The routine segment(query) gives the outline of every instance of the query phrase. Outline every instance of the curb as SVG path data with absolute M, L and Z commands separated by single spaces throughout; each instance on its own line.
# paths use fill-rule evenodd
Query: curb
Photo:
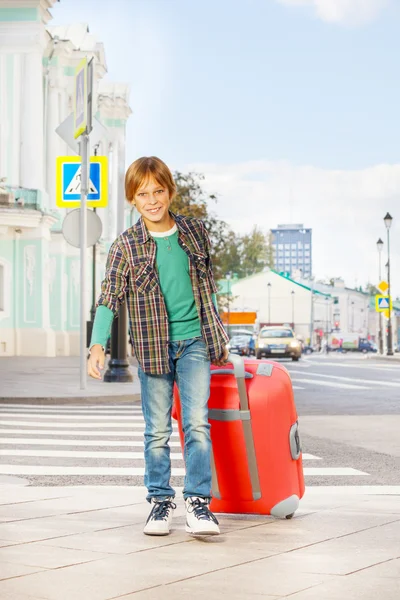
M 93 404 L 106 404 L 110 405 L 123 404 L 129 404 L 140 403 L 141 399 L 140 394 L 131 394 L 127 395 L 105 396 L 79 396 L 73 397 L 69 396 L 63 397 L 58 396 L 46 397 L 0 397 L 0 404 L 32 404 L 36 405 L 57 404 L 63 405 L 74 404 L 88 405 Z
M 400 352 L 397 357 L 396 355 L 391 356 L 374 354 L 372 356 L 368 355 L 367 358 L 370 359 L 375 359 L 377 360 L 395 363 L 397 362 L 400 363 Z

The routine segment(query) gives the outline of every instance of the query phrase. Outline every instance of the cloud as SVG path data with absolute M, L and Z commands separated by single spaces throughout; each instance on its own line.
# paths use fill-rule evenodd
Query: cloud
M 303 6 L 313 8 L 318 17 L 324 21 L 334 23 L 339 23 L 353 25 L 359 25 L 371 21 L 388 5 L 391 0 L 277 0 L 279 3 L 290 6 Z
M 226 165 L 205 163 L 186 165 L 185 169 L 205 174 L 204 185 L 209 192 L 218 193 L 218 203 L 210 208 L 237 232 L 242 234 L 248 232 L 256 225 L 267 231 L 283 223 L 300 223 L 313 229 L 313 271 L 317 278 L 344 277 L 348 285 L 362 285 L 369 281 L 377 283 L 378 275 L 378 258 L 376 242 L 380 236 L 385 242 L 382 259 L 382 268 L 386 263 L 386 230 L 382 219 L 389 210 L 393 218 L 391 233 L 391 271 L 394 294 L 400 295 L 400 214 L 398 199 L 400 195 L 400 165 L 379 165 L 356 171 L 325 170 L 311 166 L 295 166 L 289 163 L 262 160 Z

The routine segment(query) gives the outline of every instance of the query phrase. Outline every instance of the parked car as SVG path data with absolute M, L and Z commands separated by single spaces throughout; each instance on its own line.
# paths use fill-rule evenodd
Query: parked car
M 245 335 L 233 335 L 229 341 L 228 346 L 230 352 L 233 353 L 238 354 L 242 356 L 250 356 L 251 352 L 250 345 L 251 336 Z
M 295 336 L 294 332 L 290 327 L 282 326 L 275 327 L 271 326 L 261 328 L 256 344 L 256 357 L 259 359 L 263 357 L 269 357 L 292 358 L 293 361 L 297 361 L 300 359 L 302 352 L 302 344 Z

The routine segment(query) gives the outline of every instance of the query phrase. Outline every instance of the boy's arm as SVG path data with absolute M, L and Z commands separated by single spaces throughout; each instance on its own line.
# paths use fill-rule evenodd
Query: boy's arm
M 114 313 L 110 309 L 103 305 L 102 305 L 97 308 L 93 325 L 91 340 L 89 348 L 90 349 L 95 345 L 100 345 L 105 351 L 107 344 L 108 340 L 110 336 L 111 328 L 114 317 Z
M 113 312 L 114 314 L 118 312 L 119 307 L 124 297 L 128 279 L 129 270 L 129 266 L 117 239 L 110 248 L 107 260 L 105 276 L 101 286 L 101 293 L 97 303 L 97 307 L 105 306 Z

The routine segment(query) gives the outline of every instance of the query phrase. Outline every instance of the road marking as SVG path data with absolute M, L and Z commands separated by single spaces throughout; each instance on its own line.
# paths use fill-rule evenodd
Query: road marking
M 144 435 L 144 431 L 115 431 L 117 432 L 109 431 L 105 432 L 99 431 L 64 431 L 54 432 L 54 435 L 61 436 L 87 436 L 110 437 L 141 437 Z M 52 435 L 51 431 L 40 429 L 0 429 L 0 434 L 15 434 L 48 435 Z M 172 436 L 178 436 L 179 434 L 173 431 Z
M 363 379 L 356 378 L 352 377 L 347 377 L 332 375 L 321 374 L 312 372 L 308 372 L 307 375 L 324 378 L 332 379 L 342 381 L 350 381 L 383 386 L 400 387 L 400 382 L 396 383 L 391 381 L 373 380 L 363 378 Z M 299 374 L 302 375 L 302 371 L 292 370 L 291 369 L 291 373 Z
M 297 378 L 292 380 L 295 382 L 306 383 L 310 383 L 314 385 L 317 385 L 337 388 L 342 389 L 369 389 L 366 386 L 352 385 L 336 382 L 321 381 L 310 379 L 305 379 L 303 378 L 299 379 Z
M 338 362 L 329 362 L 321 360 L 321 361 L 310 362 L 309 364 L 316 366 L 333 366 L 343 368 L 349 368 L 353 369 L 357 368 L 363 370 L 387 370 L 389 371 L 394 370 L 399 372 L 400 360 L 399 362 L 399 366 L 395 365 L 379 364 L 371 364 L 369 360 L 358 364 L 353 361 L 346 363 L 344 363 L 338 360 Z
M 112 451 L 108 452 L 104 451 L 88 451 L 66 450 L 40 450 L 0 449 L 0 456 L 20 456 L 29 457 L 52 458 L 88 458 L 111 459 L 127 459 L 131 460 L 138 459 L 144 459 L 144 452 L 120 452 Z M 182 453 L 180 452 L 171 452 L 171 460 L 183 460 Z
M 74 409 L 59 411 L 57 409 L 23 408 L 16 407 L 12 409 L 8 407 L 4 408 L 0 403 L 0 414 L 17 416 L 22 415 L 30 415 L 37 416 L 35 415 L 45 416 L 49 415 L 53 416 L 58 415 L 63 416 L 63 419 L 73 415 L 78 417 L 82 415 L 90 415 L 95 419 L 98 415 L 123 417 L 128 416 L 142 415 L 142 410 L 139 408 L 133 408 L 128 411 L 105 411 L 101 410 L 97 411 L 78 411 Z
M 7 475 L 93 475 L 103 476 L 105 475 L 122 476 L 144 476 L 144 467 L 80 467 L 43 465 L 0 465 L 0 474 Z M 303 468 L 304 476 L 368 476 L 368 474 L 351 468 L 325 468 Z M 185 468 L 176 467 L 171 469 L 172 476 L 185 476 Z
M 102 416 L 93 415 L 89 416 L 85 415 L 70 415 L 58 414 L 54 415 L 44 414 L 32 414 L 32 415 L 24 413 L 23 415 L 23 419 L 36 419 L 38 418 L 52 420 L 71 420 L 90 421 L 105 421 L 109 422 L 114 421 L 121 423 L 132 421 L 143 421 L 143 415 L 131 416 L 125 416 L 121 417 L 116 415 Z M 0 419 L 6 423 L 16 424 L 16 421 L 9 421 L 4 419 L 12 419 L 21 416 L 17 413 L 0 414 Z M 19 423 L 23 423 L 23 420 L 18 418 Z M 74 427 L 75 423 L 73 423 Z
M 293 388 L 293 390 L 302 390 L 306 388 L 303 387 L 294 385 Z
M 4 403 L 0 403 L 0 408 L 4 407 L 6 408 L 19 409 L 17 408 L 45 411 L 49 410 L 64 411 L 71 411 L 69 410 L 87 412 L 108 411 L 118 411 L 123 410 L 127 411 L 134 410 L 141 410 L 141 405 L 137 402 L 131 404 L 127 403 L 122 405 L 104 404 L 91 405 L 55 404 L 37 405 L 39 404 Z
M 40 450 L 0 449 L 0 456 L 17 456 L 49 458 L 104 458 L 111 459 L 115 458 L 122 459 L 144 459 L 144 452 L 122 452 L 90 451 L 62 450 Z M 182 453 L 180 452 L 171 452 L 171 460 L 183 460 Z M 303 460 L 321 460 L 320 458 L 312 455 L 304 454 L 303 456 Z M 176 446 L 180 446 L 179 441 Z
M 74 440 L 40 438 L 34 437 L 36 438 L 0 438 L 0 445 L 19 445 L 42 446 L 69 446 L 76 447 L 80 446 L 111 447 L 144 447 L 144 440 L 140 441 L 132 441 L 128 442 L 124 440 L 117 441 L 93 440 Z M 181 447 L 180 441 L 170 441 L 169 444 L 172 447 Z M 3 451 L 4 450 L 0 450 L 0 456 Z
M 91 422 L 85 423 L 66 422 L 64 423 L 50 423 L 39 421 L 28 421 L 20 420 L 0 421 L 1 426 L 8 425 L 17 425 L 21 427 L 28 427 L 33 426 L 41 428 L 62 429 L 72 427 L 79 429 L 90 429 L 97 428 L 108 429 L 117 428 L 127 429 L 128 425 L 133 428 L 144 426 L 143 417 L 136 423 L 130 423 L 128 424 L 124 421 L 110 424 L 106 423 Z

